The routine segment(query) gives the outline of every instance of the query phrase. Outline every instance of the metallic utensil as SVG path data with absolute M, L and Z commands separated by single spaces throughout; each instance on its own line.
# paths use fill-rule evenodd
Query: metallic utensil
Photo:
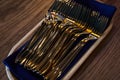
M 37 39 L 35 39 L 39 36 L 37 35 L 40 35 L 40 31 L 42 35 L 42 30 L 44 33 L 44 26 L 46 26 L 46 24 L 43 20 L 43 22 L 39 29 L 38 28 L 38 32 L 37 30 L 36 32 L 31 39 L 26 47 L 22 50 L 21 51 L 17 56 L 15 60 L 15 63 L 20 62 L 21 62 L 22 59 L 20 59 L 26 55 L 26 51 L 27 52 L 31 49 L 32 45 L 33 47 L 35 43 Z
M 39 56 L 43 55 L 42 51 L 44 51 L 45 48 L 45 51 L 47 46 L 49 46 L 50 43 L 51 43 L 51 41 L 55 38 L 56 35 L 57 35 L 57 32 L 56 32 L 58 29 L 56 29 L 56 26 L 58 26 L 58 24 L 56 26 L 51 26 L 52 28 L 46 33 L 45 38 L 43 38 L 44 40 L 41 40 L 41 41 L 44 41 L 38 44 L 37 46 L 37 49 L 34 52 L 32 52 L 33 53 L 33 55 L 31 55 L 31 57 L 30 56 L 28 62 L 26 62 L 26 66 L 27 64 L 32 65 L 31 62 L 32 61 L 32 63 L 35 63 L 35 60 L 37 60 L 39 58 Z M 34 59 L 36 59 L 34 60 Z M 38 57 L 38 58 L 37 57 Z M 30 63 L 29 63 L 30 62 Z
M 64 34 L 62 34 L 62 36 L 58 40 L 52 48 L 47 56 L 46 56 L 46 58 L 45 57 L 43 61 L 41 61 L 41 64 L 39 64 L 39 68 L 40 66 L 42 67 L 45 64 L 45 62 L 49 60 L 50 56 L 53 55 L 53 52 L 56 51 L 56 48 L 59 48 L 60 47 L 59 43 L 61 43 L 61 41 L 64 38 L 64 41 L 62 41 L 61 48 L 63 44 L 67 38 L 65 36 L 67 35 L 64 33 Z M 67 34 L 68 36 L 69 34 Z M 65 37 L 65 38 L 64 37 Z M 58 45 L 59 45 L 59 46 Z M 47 58 L 48 57 L 48 58 Z
M 89 35 L 88 37 L 81 40 L 70 52 L 59 64 L 54 66 L 53 64 L 52 67 L 53 67 L 52 70 L 50 70 L 48 74 L 46 76 L 47 79 L 54 80 L 61 75 L 61 74 L 66 68 L 73 60 L 78 54 L 83 47 L 83 45 L 84 47 L 86 43 L 90 40 L 98 39 L 92 35 Z

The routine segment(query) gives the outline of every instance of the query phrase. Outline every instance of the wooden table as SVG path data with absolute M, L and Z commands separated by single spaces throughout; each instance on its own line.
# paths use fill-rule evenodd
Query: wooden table
M 51 0 L 0 0 L 0 80 L 8 80 L 7 75 L 6 77 L 5 67 L 2 62 L 6 57 L 7 57 L 8 53 L 13 46 L 29 31 L 42 19 L 53 1 Z M 114 25 L 112 30 L 109 35 L 103 42 L 93 53 L 82 66 L 71 79 L 72 80 L 120 80 L 120 27 L 120 0 L 103 0 L 105 3 L 113 5 L 117 7 L 118 8 L 116 13 L 114 17 Z

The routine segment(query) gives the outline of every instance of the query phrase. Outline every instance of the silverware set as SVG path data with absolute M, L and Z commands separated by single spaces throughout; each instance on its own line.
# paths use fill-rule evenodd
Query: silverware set
M 48 14 L 40 26 L 34 34 L 33 36 L 28 42 L 25 47 L 26 48 L 23 48 L 17 56 L 15 60 L 15 63 L 19 63 L 19 64 L 24 66 L 25 69 L 32 70 L 32 71 L 44 76 L 46 80 L 47 79 L 54 80 L 58 78 L 62 73 L 80 52 L 86 44 L 89 41 L 98 39 L 101 35 L 108 22 L 108 18 L 104 16 L 100 15 L 100 13 L 89 8 L 84 5 L 74 2 L 74 0 L 56 0 L 49 10 Z M 79 39 L 79 41 L 73 48 L 73 46 L 77 40 L 78 41 Z M 82 37 L 81 38 L 81 39 L 78 38 Z

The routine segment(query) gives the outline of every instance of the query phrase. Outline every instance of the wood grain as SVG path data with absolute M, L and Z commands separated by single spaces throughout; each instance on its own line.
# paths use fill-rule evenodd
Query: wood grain
M 5 68 L 2 62 L 3 60 L 7 57 L 8 53 L 13 46 L 29 31 L 42 19 L 50 6 L 52 4 L 53 0 L 0 0 L 0 80 L 8 80 L 7 76 L 6 75 Z M 112 30 L 108 37 L 104 40 L 102 44 L 98 47 L 88 59 L 76 73 L 71 79 L 72 80 L 119 80 L 120 78 L 120 42 L 119 44 L 120 39 L 119 35 L 120 35 L 120 12 L 120 0 L 103 0 L 105 3 L 116 6 L 118 8 L 116 13 L 114 17 L 114 25 Z

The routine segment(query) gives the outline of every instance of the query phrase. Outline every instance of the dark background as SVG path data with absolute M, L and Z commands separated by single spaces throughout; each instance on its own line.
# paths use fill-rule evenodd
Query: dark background
M 28 32 L 42 19 L 50 6 L 52 4 L 53 0 L 0 0 L 0 80 L 8 80 L 7 75 L 6 77 L 5 67 L 2 62 L 7 56 L 11 48 Z M 113 19 L 114 19 L 113 23 L 114 23 L 112 30 L 108 36 L 107 37 L 98 47 L 93 53 L 85 62 L 71 79 L 72 80 L 120 80 L 120 27 L 120 0 L 101 0 L 108 4 L 113 5 L 117 7 L 117 10 L 115 15 Z

